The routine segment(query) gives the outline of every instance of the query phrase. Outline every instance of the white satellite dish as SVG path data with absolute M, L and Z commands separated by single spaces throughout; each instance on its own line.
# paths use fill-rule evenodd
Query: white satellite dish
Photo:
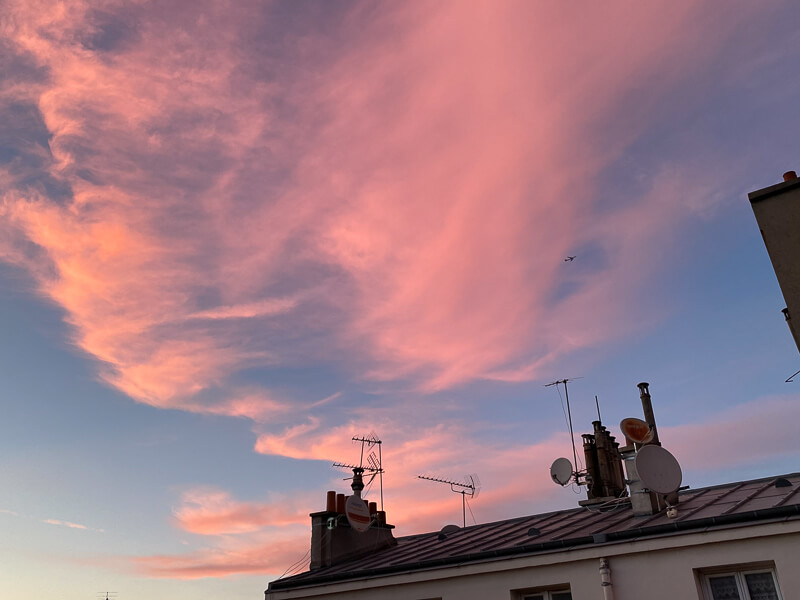
M 572 477 L 573 473 L 573 464 L 566 458 L 561 457 L 555 460 L 550 469 L 551 478 L 559 485 L 564 486 L 568 484 Z
M 653 440 L 653 431 L 648 423 L 640 419 L 631 417 L 624 419 L 620 422 L 620 429 L 625 436 L 632 441 L 638 444 L 646 444 Z
M 356 495 L 348 496 L 345 507 L 345 513 L 351 527 L 359 533 L 364 532 L 370 527 L 371 519 L 368 508 L 363 499 Z
M 656 445 L 646 445 L 637 452 L 635 459 L 635 466 L 640 479 L 645 487 L 654 492 L 662 494 L 668 494 L 678 490 L 682 481 L 682 474 L 680 466 L 676 458 L 668 450 Z

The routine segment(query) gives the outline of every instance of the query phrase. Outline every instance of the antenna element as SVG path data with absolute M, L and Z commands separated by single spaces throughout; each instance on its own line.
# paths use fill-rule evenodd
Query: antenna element
M 466 475 L 463 483 L 461 482 L 434 477 L 418 475 L 419 479 L 427 480 L 450 485 L 451 492 L 462 494 L 462 508 L 463 526 L 466 527 L 466 499 L 467 495 L 471 498 L 476 498 L 480 490 L 480 482 L 476 474 Z

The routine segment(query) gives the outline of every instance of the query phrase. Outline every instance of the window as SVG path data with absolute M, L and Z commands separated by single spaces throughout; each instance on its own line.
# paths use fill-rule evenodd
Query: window
M 543 591 L 522 595 L 522 600 L 572 600 L 571 592 L 568 590 L 561 590 L 559 591 Z
M 722 572 L 704 575 L 704 587 L 707 600 L 782 600 L 774 570 L 770 569 L 761 569 L 757 570 L 744 570 L 729 572 Z

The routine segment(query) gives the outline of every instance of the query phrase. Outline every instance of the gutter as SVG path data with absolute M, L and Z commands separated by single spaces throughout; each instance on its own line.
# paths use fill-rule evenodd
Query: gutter
M 419 570 L 485 561 L 489 559 L 537 553 L 589 545 L 601 545 L 613 542 L 726 525 L 792 517 L 800 514 L 800 503 L 758 510 L 685 521 L 676 521 L 655 526 L 632 529 L 616 532 L 591 535 L 487 551 L 423 561 L 360 570 L 353 572 L 340 572 L 327 575 L 323 574 L 307 577 L 300 575 L 302 579 L 295 581 L 294 578 L 269 582 L 266 593 L 350 580 L 360 579 Z

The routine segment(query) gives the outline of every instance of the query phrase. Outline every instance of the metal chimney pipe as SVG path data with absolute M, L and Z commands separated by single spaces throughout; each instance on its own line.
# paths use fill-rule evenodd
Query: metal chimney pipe
M 361 498 L 361 493 L 364 488 L 363 479 L 362 477 L 364 470 L 363 468 L 353 468 L 353 480 L 351 486 L 355 496 Z
M 651 397 L 649 391 L 649 383 L 645 382 L 640 382 L 637 387 L 640 389 L 640 397 L 642 404 L 645 422 L 647 422 L 653 432 L 653 438 L 651 443 L 660 446 L 656 424 L 652 406 Z

